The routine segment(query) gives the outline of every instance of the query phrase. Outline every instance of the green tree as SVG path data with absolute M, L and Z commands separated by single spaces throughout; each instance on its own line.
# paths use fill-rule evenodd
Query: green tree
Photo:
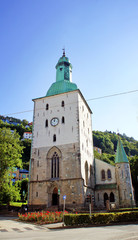
M 12 132 L 11 131 L 10 129 L 3 127 L 5 128 L 0 128 L 0 201 L 3 202 L 8 202 L 12 200 L 19 200 L 20 196 L 18 187 L 15 183 L 13 186 L 12 179 L 12 173 L 14 168 L 17 167 L 22 167 L 22 163 L 21 159 L 23 150 L 23 146 L 21 146 L 20 137 L 18 133 L 16 131 Z
M 28 195 L 28 178 L 24 179 L 22 179 L 21 184 L 21 193 L 20 191 L 21 195 L 22 200 L 26 200 Z
M 130 162 L 130 166 L 131 170 L 132 180 L 135 191 L 135 195 L 137 202 L 138 200 L 138 156 L 134 156 L 134 157 L 129 158 Z

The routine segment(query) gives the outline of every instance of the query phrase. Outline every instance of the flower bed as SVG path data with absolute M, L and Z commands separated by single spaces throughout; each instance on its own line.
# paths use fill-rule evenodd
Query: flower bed
M 23 214 L 18 213 L 20 214 L 18 214 L 19 220 L 23 221 L 32 222 L 36 222 L 44 224 L 51 223 L 62 222 L 63 218 L 63 212 L 59 212 L 55 211 L 57 212 L 41 211 L 43 212 L 30 212 Z M 69 212 L 64 212 L 67 213 Z

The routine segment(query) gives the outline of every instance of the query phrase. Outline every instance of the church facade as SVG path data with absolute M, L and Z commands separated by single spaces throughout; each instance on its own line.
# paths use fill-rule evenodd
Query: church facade
M 94 159 L 91 116 L 92 112 L 81 92 L 78 88 L 76 84 L 72 82 L 72 66 L 69 60 L 65 55 L 65 51 L 63 51 L 63 55 L 59 60 L 56 66 L 56 82 L 52 84 L 47 92 L 46 96 L 35 99 L 33 99 L 34 103 L 33 129 L 32 140 L 30 166 L 29 191 L 29 197 L 28 202 L 29 206 L 48 208 L 54 206 L 63 206 L 63 196 L 66 196 L 66 206 L 73 208 L 77 207 L 82 208 L 88 205 L 89 198 L 91 198 L 95 207 L 102 208 L 106 206 L 106 199 L 117 206 L 130 206 L 134 200 L 130 169 L 128 161 L 121 142 L 119 139 L 116 158 L 116 167 L 112 166 L 98 159 Z

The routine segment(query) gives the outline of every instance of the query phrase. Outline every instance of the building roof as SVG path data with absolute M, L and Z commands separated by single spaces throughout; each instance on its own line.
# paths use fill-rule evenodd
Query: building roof
M 67 92 L 73 91 L 78 89 L 76 84 L 68 81 L 69 80 L 63 80 L 61 81 L 60 81 L 53 83 L 47 92 L 46 96 L 50 96 L 59 94 Z
M 29 173 L 29 171 L 25 169 L 19 169 L 19 172 L 22 173 Z
M 118 163 L 128 163 L 129 162 L 126 154 L 124 149 L 120 138 L 118 138 L 117 151 L 115 161 L 116 165 Z

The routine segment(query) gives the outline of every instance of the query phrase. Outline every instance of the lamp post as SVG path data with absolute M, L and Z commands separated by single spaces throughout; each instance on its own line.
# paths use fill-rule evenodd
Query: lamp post
M 131 205 L 131 208 L 133 208 L 132 201 L 132 192 L 130 192 Z

